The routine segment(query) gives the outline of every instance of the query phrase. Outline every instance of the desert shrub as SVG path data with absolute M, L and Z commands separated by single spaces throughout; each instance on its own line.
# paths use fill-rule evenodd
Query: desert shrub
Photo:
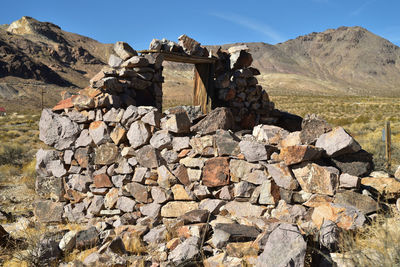
M 0 165 L 7 165 L 5 164 L 21 166 L 23 162 L 25 156 L 26 148 L 20 145 L 16 144 L 4 144 L 0 145 Z
M 10 181 L 12 177 L 16 176 L 20 174 L 20 168 L 14 165 L 7 164 L 5 165 L 0 165 L 0 182 L 3 181 Z

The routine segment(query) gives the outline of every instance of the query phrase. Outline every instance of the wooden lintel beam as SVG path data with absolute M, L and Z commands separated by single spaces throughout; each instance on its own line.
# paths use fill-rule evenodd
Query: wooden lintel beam
M 197 56 L 185 55 L 180 53 L 172 52 L 161 51 L 151 50 L 141 50 L 143 51 L 138 51 L 139 53 L 146 54 L 153 53 L 157 53 L 163 56 L 164 60 L 175 62 L 185 63 L 196 64 L 202 64 L 206 63 L 210 64 L 215 63 L 216 59 L 215 58 L 201 57 Z

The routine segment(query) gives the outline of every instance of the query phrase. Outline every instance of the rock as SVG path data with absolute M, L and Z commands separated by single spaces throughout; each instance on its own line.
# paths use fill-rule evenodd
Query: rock
M 58 246 L 58 242 L 56 241 L 54 237 L 40 237 L 40 239 L 37 245 L 35 252 L 38 253 L 34 256 L 38 257 L 35 259 L 40 262 L 43 266 L 50 266 L 56 264 L 56 262 L 60 259 L 62 255 L 61 251 Z
M 354 188 L 359 188 L 360 184 L 361 181 L 359 177 L 351 175 L 346 173 L 342 173 L 339 178 L 339 188 L 351 189 Z
M 335 127 L 331 132 L 321 135 L 317 140 L 315 146 L 321 148 L 325 149 L 327 155 L 331 157 L 357 152 L 361 150 L 361 146 L 341 127 Z
M 89 229 L 79 231 L 76 235 L 76 248 L 79 250 L 83 250 L 91 248 L 96 246 L 99 241 L 99 234 L 96 228 L 96 227 L 91 226 L 93 227 L 87 228 Z
M 134 199 L 141 203 L 148 203 L 148 194 L 147 187 L 138 183 L 134 182 L 127 184 L 126 187 L 127 189 L 133 197 Z
M 175 133 L 189 133 L 190 129 L 191 123 L 188 116 L 186 112 L 179 112 L 181 113 L 172 114 L 166 121 L 162 123 L 161 128 L 169 131 Z
M 229 241 L 235 242 L 247 240 L 255 240 L 260 233 L 260 232 L 255 226 L 251 226 L 234 223 L 217 223 L 214 228 L 213 226 L 214 231 L 215 231 L 219 230 L 229 234 Z
M 65 176 L 67 172 L 65 169 L 63 164 L 61 160 L 53 160 L 48 162 L 47 167 L 48 171 L 54 176 L 58 178 Z
M 307 245 L 299 230 L 296 226 L 289 224 L 284 223 L 279 225 L 276 229 L 272 231 L 267 240 L 264 249 L 263 253 L 261 253 L 258 259 L 256 266 L 262 267 L 263 266 L 304 266 L 305 255 L 306 253 Z
M 149 63 L 147 59 L 145 57 L 139 56 L 134 56 L 132 57 L 124 62 L 125 63 L 122 63 L 121 67 L 129 68 L 142 67 L 147 67 Z M 137 88 L 140 90 L 145 89 L 143 88 Z M 137 80 L 135 81 L 139 81 L 141 80 Z
M 320 237 L 319 241 L 321 245 L 329 249 L 334 249 L 336 248 L 339 241 L 339 229 L 335 223 L 329 220 L 324 220 L 324 221 L 320 229 L 319 236 Z
M 192 168 L 198 168 L 202 169 L 204 166 L 206 159 L 202 158 L 195 158 L 187 157 L 180 160 L 179 163 L 182 164 L 187 167 Z
M 260 170 L 255 170 L 250 173 L 244 176 L 242 180 L 243 180 L 256 185 L 261 185 L 264 181 L 268 180 L 268 177 L 266 171 Z
M 43 109 L 39 123 L 39 139 L 49 146 L 52 146 L 59 150 L 63 150 L 68 148 L 74 143 L 79 132 L 79 128 L 77 123 L 71 121 L 69 118 L 61 116 L 55 113 L 48 109 Z
M 365 222 L 365 218 L 363 214 L 355 208 L 351 206 L 346 206 L 341 204 L 325 203 L 314 208 L 312 215 L 312 220 L 315 225 L 320 228 L 325 220 L 329 220 L 335 222 L 337 226 L 346 230 L 355 229 L 362 226 Z
M 208 136 L 196 137 L 192 137 L 190 141 L 190 144 L 194 151 L 198 154 L 206 156 L 215 154 L 214 151 L 213 147 L 214 145 L 214 137 L 209 135 Z
M 73 95 L 75 96 L 71 97 L 72 103 L 77 110 L 80 111 L 87 109 L 91 109 L 95 107 L 95 103 L 93 98 L 89 96 L 83 95 Z
M 36 177 L 35 186 L 35 192 L 43 198 L 52 199 L 58 201 L 64 200 L 63 199 L 64 191 L 63 182 L 62 178 L 52 177 L 42 176 L 38 176 Z
M 361 179 L 361 186 L 370 190 L 377 192 L 381 195 L 385 197 L 387 199 L 396 199 L 400 197 L 400 182 L 396 180 L 393 178 L 379 178 L 367 177 Z
M 123 115 L 121 120 L 121 124 L 127 128 L 129 128 L 132 123 L 137 120 L 140 116 L 138 112 L 138 107 L 130 105 L 130 106 L 127 107 Z
M 75 146 L 76 148 L 80 147 L 84 147 L 88 146 L 92 144 L 93 140 L 90 134 L 88 129 L 83 129 L 80 134 L 78 138 L 77 138 L 75 142 Z
M 357 151 L 359 152 L 349 154 L 341 155 L 330 159 L 331 161 L 331 165 L 339 169 L 343 173 L 348 173 L 348 174 L 360 177 L 369 174 L 373 168 L 373 164 L 372 155 L 364 150 Z
M 104 173 L 103 174 L 95 175 L 93 178 L 94 186 L 97 188 L 109 188 L 113 187 L 113 185 L 108 175 Z
M 230 201 L 232 202 L 228 202 L 225 206 L 225 208 L 232 216 L 237 217 L 258 217 L 262 216 L 262 215 L 266 209 L 265 207 L 254 205 L 248 202 L 244 202 Z
M 269 159 L 269 154 L 267 150 L 266 145 L 253 141 L 241 141 L 239 144 L 241 152 L 245 157 L 247 161 L 252 162 L 267 160 Z
M 191 38 L 184 34 L 178 37 L 179 42 L 179 46 L 180 46 L 183 48 L 184 52 L 188 54 L 189 55 L 194 55 L 203 56 L 202 53 L 202 48 L 200 47 L 200 43 Z
M 172 251 L 170 253 L 167 259 L 171 261 L 175 264 L 179 264 L 183 262 L 191 262 L 197 257 L 201 254 L 200 253 L 198 246 L 200 239 L 197 237 L 190 237 L 180 244 Z
M 140 211 L 143 215 L 148 216 L 152 218 L 156 219 L 159 217 L 161 208 L 161 205 L 157 203 L 153 202 L 154 203 L 147 204 L 140 207 Z
M 342 204 L 348 206 L 354 206 L 354 207 L 365 215 L 375 212 L 379 210 L 379 206 L 377 202 L 372 198 L 369 196 L 362 194 L 357 193 L 353 191 L 345 191 L 337 193 L 336 194 L 334 198 L 334 203 L 338 204 Z
M 131 125 L 129 130 L 127 134 L 127 137 L 131 146 L 135 149 L 144 145 L 147 144 L 151 136 L 150 129 L 148 125 L 140 121 L 136 121 L 131 124 Z
M 322 156 L 323 150 L 309 145 L 298 145 L 294 146 L 288 146 L 281 148 L 279 156 L 280 160 L 284 161 L 286 165 L 290 166 L 291 165 L 296 164 L 307 161 L 313 161 L 318 159 Z
M 275 183 L 280 187 L 289 190 L 296 190 L 298 187 L 298 182 L 294 179 L 292 171 L 283 163 L 278 163 L 274 164 L 268 164 L 267 167 L 269 173 L 272 177 Z
M 87 168 L 89 165 L 90 158 L 89 157 L 90 153 L 90 149 L 87 147 L 83 148 L 80 148 L 76 149 L 75 154 L 74 152 L 74 157 L 77 162 L 78 162 L 79 166 L 83 168 Z
M 118 195 L 119 191 L 118 188 L 112 188 L 106 195 L 104 199 L 104 205 L 106 209 L 113 209 L 115 205 L 118 200 Z
M 300 137 L 301 132 L 299 131 L 295 131 L 297 132 L 292 132 L 283 139 L 281 141 L 279 144 L 280 147 L 292 146 L 301 145 L 302 143 Z
M 232 181 L 238 182 L 241 180 L 246 180 L 245 176 L 246 176 L 254 170 L 260 169 L 262 167 L 258 164 L 256 164 L 250 163 L 244 160 L 241 160 L 231 159 L 229 163 L 229 166 L 231 178 Z
M 322 194 L 329 195 L 334 195 L 338 187 L 339 183 L 339 170 L 333 167 L 328 167 L 320 166 L 314 163 L 303 163 L 299 165 L 292 168 L 294 175 L 299 183 L 301 187 L 305 192 Z
M 177 184 L 171 187 L 171 188 L 173 195 L 174 200 L 193 200 L 193 199 L 190 195 L 185 189 L 183 185 Z
M 279 199 L 279 190 L 274 182 L 270 180 L 267 180 L 262 183 L 260 190 L 259 202 L 260 204 L 269 205 L 274 205 Z
M 160 127 L 160 122 L 162 115 L 158 110 L 152 110 L 149 112 L 141 118 L 141 121 L 152 126 L 159 127 Z
M 235 183 L 234 188 L 234 197 L 237 198 L 250 198 L 256 186 L 247 182 L 248 181 L 242 181 L 238 183 Z
M 40 222 L 44 223 L 61 222 L 62 222 L 62 218 L 64 207 L 64 203 L 54 202 L 50 200 L 43 200 L 41 201 L 37 201 L 34 205 L 34 214 Z
M 165 165 L 163 165 L 157 168 L 158 177 L 157 182 L 160 187 L 166 189 L 170 189 L 175 183 L 176 185 L 177 180 L 176 178 Z
M 145 176 L 148 170 L 148 168 L 138 167 L 136 168 L 135 169 L 134 174 L 132 180 L 133 182 L 144 183 L 146 177 Z
M 170 218 L 171 217 L 179 217 L 192 210 L 194 210 L 198 209 L 199 204 L 197 202 L 189 201 L 171 201 L 164 205 L 161 209 L 161 216 L 164 217 Z
M 132 199 L 128 197 L 122 196 L 120 197 L 119 197 L 116 204 L 116 208 L 122 211 L 123 212 L 133 212 L 136 204 L 136 202 Z
M 203 223 L 207 222 L 209 216 L 209 212 L 208 210 L 201 209 L 197 210 L 193 210 L 186 213 L 180 217 L 181 221 L 182 219 L 185 225 L 190 224 L 199 223 Z
M 35 169 L 38 175 L 41 176 L 50 176 L 51 174 L 47 166 L 51 161 L 56 160 L 58 159 L 58 155 L 57 151 L 51 150 L 47 150 L 39 149 L 36 154 L 36 162 Z
M 327 133 L 332 130 L 332 127 L 323 119 L 314 114 L 310 114 L 312 115 L 308 115 L 303 119 L 301 127 L 302 129 L 300 133 L 301 144 L 306 144 L 306 145 L 315 143 L 316 140 L 323 134 Z
M 133 56 L 137 56 L 137 53 L 128 43 L 119 41 L 114 44 L 113 48 L 115 52 L 122 60 L 126 60 L 132 57 Z
M 96 215 L 100 214 L 100 212 L 104 205 L 104 198 L 103 196 L 95 195 L 92 200 L 89 207 L 88 206 L 87 213 L 89 214 Z
M 190 147 L 189 142 L 190 138 L 188 137 L 173 137 L 172 144 L 173 150 L 177 152 L 178 152 L 182 150 Z
M 172 148 L 172 137 L 168 132 L 167 130 L 160 130 L 162 131 L 158 131 L 151 137 L 150 142 L 150 144 L 155 148 L 161 150 L 165 148 Z
M 228 243 L 226 247 L 226 251 L 228 255 L 232 257 L 243 258 L 249 256 L 258 256 L 258 248 L 252 243 L 254 242 L 239 242 L 235 243 Z
M 119 68 L 121 65 L 123 61 L 121 58 L 113 54 L 111 54 L 108 60 L 108 65 L 113 68 Z
M 148 168 L 155 168 L 161 165 L 161 156 L 159 152 L 154 148 L 150 145 L 146 145 L 138 150 L 136 153 L 138 163 L 142 166 Z
M 95 121 L 91 123 L 89 127 L 89 133 L 92 138 L 92 139 L 96 145 L 98 145 L 106 143 L 109 139 L 108 128 L 106 124 L 102 121 Z
M 218 157 L 207 160 L 205 163 L 202 180 L 204 185 L 208 187 L 216 187 L 225 185 L 229 184 L 229 167 L 228 158 Z
M 231 69 L 240 69 L 249 67 L 253 61 L 251 54 L 243 50 L 241 50 L 230 54 L 230 65 Z
M 203 135 L 211 134 L 215 132 L 219 129 L 228 130 L 235 128 L 234 122 L 234 118 L 229 108 L 220 107 L 213 110 L 204 118 L 195 125 L 191 127 L 191 131 L 199 133 Z
M 125 141 L 126 137 L 126 131 L 123 127 L 119 126 L 116 126 L 113 130 L 110 135 L 111 140 L 117 145 L 118 145 L 122 142 Z
M 117 158 L 119 153 L 118 151 L 118 147 L 114 144 L 110 143 L 106 143 L 99 146 L 100 147 L 95 148 L 95 156 L 94 163 L 100 165 L 107 165 L 111 164 L 115 162 Z
M 204 199 L 200 201 L 199 207 L 200 209 L 205 210 L 214 215 L 216 215 L 219 213 L 220 209 L 226 202 L 222 200 L 218 199 Z
M 155 203 L 164 203 L 172 199 L 172 195 L 171 191 L 168 191 L 159 187 L 152 187 L 151 191 L 151 195 Z
M 174 174 L 181 184 L 185 185 L 185 186 L 190 184 L 191 181 L 189 180 L 190 176 L 189 178 L 188 168 L 187 168 L 183 165 L 179 165 L 173 172 Z M 201 172 L 200 169 L 199 171 Z
M 253 130 L 252 134 L 256 139 L 257 141 L 265 143 L 269 145 L 275 145 L 279 144 L 282 139 L 286 138 L 289 134 L 289 132 L 282 128 L 276 126 L 270 125 L 257 125 Z
M 222 130 L 217 130 L 215 136 L 215 142 L 219 156 L 236 156 L 240 153 L 240 149 L 239 145 L 240 139 L 232 133 L 228 131 Z
M 394 176 L 395 178 L 400 180 L 400 165 L 396 170 Z
M 124 158 L 120 158 L 117 163 L 118 163 L 118 167 L 113 170 L 118 174 L 131 174 L 133 171 L 132 167 L 130 165 L 126 159 Z
M 77 232 L 75 231 L 69 231 L 64 235 L 58 245 L 61 251 L 66 252 L 72 251 L 74 249 L 76 242 L 76 236 Z
M 165 243 L 167 234 L 167 231 L 166 226 L 162 225 L 159 225 L 149 231 L 143 238 L 144 241 L 150 244 L 151 243 L 152 243 L 156 244 Z

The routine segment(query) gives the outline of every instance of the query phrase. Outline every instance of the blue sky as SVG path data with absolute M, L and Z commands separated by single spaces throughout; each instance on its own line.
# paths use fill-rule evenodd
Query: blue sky
M 105 43 L 113 43 L 117 41 L 127 41 L 136 49 L 146 49 L 152 38 L 165 38 L 175 41 L 178 36 L 185 33 L 203 44 L 221 44 L 237 42 L 264 42 L 273 44 L 313 32 L 318 32 L 342 26 L 362 26 L 400 46 L 400 0 L 271 0 L 257 1 L 251 0 L 211 1 L 207 0 L 197 1 L 160 1 L 156 0 L 148 1 L 131 1 L 53 0 L 19 0 L 17 1 L 2 1 L 0 13 L 0 24 L 7 24 L 24 16 L 31 16 L 41 21 L 49 21 L 58 25 L 64 30 L 84 35 Z

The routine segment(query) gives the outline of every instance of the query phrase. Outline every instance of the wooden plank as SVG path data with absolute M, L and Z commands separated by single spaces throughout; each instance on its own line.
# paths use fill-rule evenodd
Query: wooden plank
M 213 91 L 212 86 L 211 78 L 210 74 L 212 70 L 212 64 L 196 64 L 194 70 L 194 92 L 193 105 L 200 105 L 203 113 L 206 114 L 210 112 L 212 108 Z
M 385 134 L 386 132 L 385 141 L 385 148 L 387 164 L 386 163 L 388 172 L 390 171 L 391 165 L 391 132 L 390 121 L 387 121 L 385 125 Z
M 203 57 L 188 55 L 183 54 L 181 53 L 173 52 L 150 50 L 142 50 L 137 52 L 144 54 L 153 53 L 157 53 L 162 55 L 164 59 L 164 60 L 183 63 L 198 64 L 203 64 L 207 63 L 210 64 L 215 62 L 216 60 L 215 58 Z

